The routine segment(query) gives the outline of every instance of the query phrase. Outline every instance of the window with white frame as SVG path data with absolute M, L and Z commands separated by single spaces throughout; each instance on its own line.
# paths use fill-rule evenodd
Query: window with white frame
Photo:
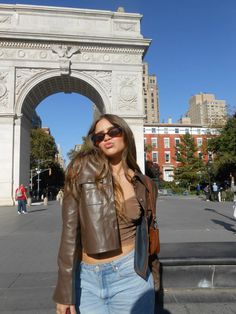
M 175 134 L 179 134 L 179 128 L 175 128 Z
M 152 133 L 156 133 L 156 128 L 152 128 Z
M 175 138 L 175 146 L 178 146 L 180 143 L 180 138 Z
M 157 138 L 151 138 L 151 144 L 153 148 L 157 148 Z
M 202 138 L 197 138 L 197 147 L 201 147 L 202 145 Z
M 168 134 L 168 128 L 166 126 L 164 129 L 164 134 Z
M 170 148 L 170 139 L 168 138 L 164 138 L 164 148 Z
M 165 152 L 165 161 L 166 163 L 170 163 L 170 152 Z
M 190 132 L 188 128 L 185 129 L 185 134 L 189 134 Z
M 181 161 L 180 158 L 181 160 L 181 155 L 179 151 L 176 150 L 175 154 L 176 158 L 176 162 L 180 162 Z
M 156 152 L 152 152 L 152 160 L 155 164 L 156 163 L 158 162 L 158 153 Z

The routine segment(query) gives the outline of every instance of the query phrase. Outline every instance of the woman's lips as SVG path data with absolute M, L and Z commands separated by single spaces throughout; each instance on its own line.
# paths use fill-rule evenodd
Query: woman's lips
M 108 149 L 113 147 L 113 143 L 109 142 L 111 143 L 108 143 L 104 144 L 104 146 L 107 150 Z

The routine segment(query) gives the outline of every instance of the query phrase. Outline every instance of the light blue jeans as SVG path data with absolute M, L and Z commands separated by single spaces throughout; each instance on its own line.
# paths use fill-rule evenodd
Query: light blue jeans
M 153 278 L 149 270 L 148 275 L 146 280 L 140 277 L 134 270 L 134 250 L 128 254 L 112 262 L 92 265 L 81 262 L 81 263 L 76 276 L 76 303 L 77 313 L 86 314 L 153 314 L 155 300 Z

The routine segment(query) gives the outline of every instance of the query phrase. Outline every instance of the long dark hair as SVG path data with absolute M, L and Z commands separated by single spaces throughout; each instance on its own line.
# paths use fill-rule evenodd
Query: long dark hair
M 125 145 L 125 148 L 122 154 L 122 165 L 127 179 L 131 182 L 131 177 L 128 171 L 129 170 L 141 172 L 136 160 L 136 148 L 133 133 L 124 119 L 116 115 L 110 114 L 103 114 L 92 123 L 81 149 L 68 166 L 66 175 L 65 186 L 65 196 L 72 193 L 75 199 L 79 200 L 80 192 L 80 188 L 77 183 L 77 178 L 80 174 L 85 162 L 93 162 L 96 166 L 97 172 L 95 176 L 97 187 L 105 193 L 101 184 L 99 184 L 100 180 L 111 170 L 109 163 L 109 161 L 99 148 L 92 142 L 92 137 L 95 133 L 97 123 L 103 119 L 105 119 L 113 125 L 121 127 Z M 117 213 L 121 218 L 125 219 L 123 205 L 123 191 L 118 181 L 113 177 L 114 194 Z
M 124 169 L 131 168 L 134 172 L 135 170 L 139 172 L 140 172 L 140 169 L 138 165 L 136 160 L 137 156 L 136 151 L 136 147 L 133 134 L 131 130 L 126 121 L 122 118 L 116 115 L 110 114 L 102 114 L 98 119 L 94 121 L 91 127 L 88 132 L 88 137 L 90 137 L 94 135 L 97 123 L 103 119 L 104 119 L 108 120 L 111 124 L 121 127 L 123 131 L 123 135 L 125 144 L 125 148 L 122 155 L 122 162 Z

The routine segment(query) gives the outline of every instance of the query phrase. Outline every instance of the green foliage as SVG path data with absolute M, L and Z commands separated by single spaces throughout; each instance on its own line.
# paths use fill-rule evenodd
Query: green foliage
M 39 128 L 36 128 L 31 130 L 31 148 L 30 163 L 31 169 L 37 167 L 38 165 L 38 160 L 42 161 L 46 161 L 44 163 L 44 167 L 50 166 L 51 162 L 55 161 L 55 157 L 58 152 L 55 142 L 54 138 L 48 134 L 43 130 Z
M 145 163 L 145 174 L 151 178 L 156 179 L 157 179 L 158 182 L 160 178 L 160 176 L 161 174 L 159 165 L 149 160 L 146 160 Z
M 78 152 L 76 150 L 72 149 L 71 148 L 67 154 L 68 158 L 71 160 L 75 157 Z
M 218 180 L 222 181 L 230 178 L 230 172 L 236 177 L 236 113 L 230 118 L 229 118 L 225 126 L 221 131 L 219 137 L 214 138 L 209 141 L 209 146 L 210 150 L 214 153 L 214 171 Z
M 33 190 L 37 190 L 37 178 L 35 170 L 36 168 L 40 168 L 42 172 L 40 174 L 40 192 L 48 188 L 48 187 L 59 188 L 64 185 L 64 171 L 56 160 L 56 156 L 58 152 L 54 138 L 43 130 L 39 128 L 31 129 L 31 145 L 30 166 L 33 172 Z M 49 171 L 49 167 L 51 170 L 51 176 Z
M 195 186 L 199 181 L 201 177 L 202 172 L 204 168 L 204 164 L 202 160 L 196 155 L 197 147 L 192 136 L 189 134 L 185 134 L 182 138 L 180 143 L 176 147 L 176 159 L 179 163 L 179 164 L 174 171 L 174 181 L 180 185 L 178 186 L 190 189 L 191 186 Z

